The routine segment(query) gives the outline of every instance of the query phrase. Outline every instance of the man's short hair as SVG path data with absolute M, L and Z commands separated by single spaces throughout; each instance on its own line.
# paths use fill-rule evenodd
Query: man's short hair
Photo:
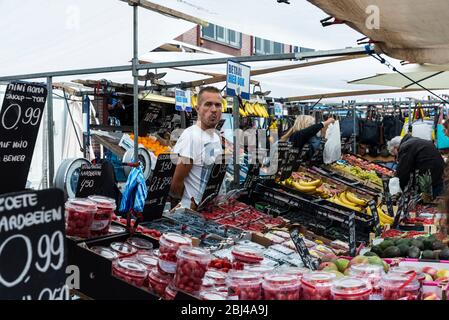
M 202 96 L 205 92 L 212 93 L 216 93 L 221 95 L 221 91 L 217 88 L 212 86 L 206 86 L 201 89 L 198 94 L 198 107 L 201 103 Z

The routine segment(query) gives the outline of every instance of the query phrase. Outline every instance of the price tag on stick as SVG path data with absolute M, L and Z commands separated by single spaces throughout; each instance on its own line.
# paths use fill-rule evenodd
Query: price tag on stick
M 226 173 L 227 165 L 226 160 L 225 163 L 214 164 L 210 173 L 208 181 L 200 203 L 197 209 L 199 212 L 206 204 L 212 200 L 218 195 Z
M 376 203 L 374 200 L 372 200 L 368 202 L 368 205 L 371 211 L 374 221 L 374 227 L 376 236 L 380 235 L 382 231 L 380 224 L 380 222 L 379 215 L 377 210 Z
M 303 262 L 306 267 L 312 270 L 317 270 L 318 266 L 317 265 L 317 261 L 311 256 L 302 236 L 300 235 L 299 230 L 298 228 L 291 230 L 290 235 L 301 258 Z
M 351 213 L 349 217 L 348 223 L 349 233 L 349 252 L 352 257 L 356 255 L 356 248 L 357 250 L 356 243 L 356 239 L 355 220 L 355 213 Z
M 12 82 L 8 84 L 0 113 L 0 175 L 3 181 L 0 185 L 0 194 L 9 192 L 22 191 L 25 189 L 28 174 L 41 121 L 47 95 L 47 89 L 45 85 L 41 84 L 22 82 Z
M 5 194 L 0 196 L 0 299 L 29 300 L 69 300 L 69 289 L 65 286 L 66 280 L 65 225 L 64 218 L 64 193 L 58 189 L 49 189 L 40 191 L 13 193 Z
M 389 189 L 389 178 L 386 178 L 382 179 L 383 184 L 384 196 L 384 197 L 387 208 L 388 215 L 391 217 L 394 217 L 394 211 L 391 196 Z
M 145 205 L 143 215 L 143 220 L 146 221 L 152 220 L 156 217 L 159 218 L 162 216 L 166 201 L 168 196 L 176 165 L 174 154 L 161 154 L 158 158 L 154 169 L 152 175 L 149 180 L 148 196 Z

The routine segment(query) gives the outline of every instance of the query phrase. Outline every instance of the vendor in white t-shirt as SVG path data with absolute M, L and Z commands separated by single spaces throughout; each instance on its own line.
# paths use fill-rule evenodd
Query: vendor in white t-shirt
M 187 208 L 195 209 L 202 199 L 203 194 L 213 165 L 218 157 L 222 154 L 221 140 L 215 129 L 221 118 L 222 102 L 222 97 L 219 90 L 214 87 L 206 87 L 201 89 L 198 95 L 198 103 L 197 107 L 198 119 L 196 124 L 186 129 L 179 138 L 174 148 L 174 153 L 179 154 L 179 160 L 173 178 L 170 190 L 170 196 L 173 203 L 180 200 L 182 207 Z

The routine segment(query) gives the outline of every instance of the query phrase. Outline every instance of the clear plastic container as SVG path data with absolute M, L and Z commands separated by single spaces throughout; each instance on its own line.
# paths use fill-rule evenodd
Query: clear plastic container
M 130 258 L 122 258 L 113 261 L 112 266 L 112 274 L 119 278 L 129 283 L 138 287 L 143 287 L 148 274 L 147 268 L 145 266 L 134 259 Z
M 95 215 L 97 211 L 97 206 L 93 201 L 86 199 L 74 198 L 76 199 L 69 199 L 65 204 L 66 231 L 67 236 L 74 236 L 83 238 L 87 238 L 91 236 L 91 226 Z
M 113 260 L 119 258 L 119 256 L 117 252 L 109 248 L 101 246 L 93 246 L 95 247 L 91 247 L 90 250 L 100 255 L 109 260 Z
M 263 259 L 263 250 L 257 248 L 252 246 L 242 245 L 238 245 L 234 247 L 233 247 L 231 252 L 235 260 L 243 263 L 252 264 L 256 264 L 260 263 Z
M 391 273 L 387 273 L 381 280 L 380 284 L 382 291 L 382 295 L 384 300 L 397 300 L 401 298 L 406 298 L 409 300 L 415 300 L 419 299 L 420 291 L 420 283 L 416 278 L 416 274 L 409 274 Z
M 395 274 L 393 273 L 400 274 L 405 274 L 405 275 L 409 274 L 416 273 L 416 278 L 419 282 L 420 284 L 419 297 L 417 298 L 421 299 L 423 294 L 423 285 L 425 281 L 426 278 L 425 273 L 410 266 L 398 266 L 390 269 L 389 272 L 391 274 Z
M 247 271 L 252 272 L 256 272 L 261 274 L 265 274 L 273 272 L 275 268 L 273 265 L 261 264 L 247 264 L 244 266 L 244 270 Z
M 137 253 L 137 249 L 130 245 L 131 244 L 120 242 L 114 242 L 110 244 L 110 248 L 116 252 L 117 252 L 120 258 L 133 256 L 133 255 Z
M 334 273 L 317 271 L 319 272 L 311 272 L 303 275 L 301 282 L 302 286 L 302 300 L 331 300 L 331 289 L 333 281 L 336 279 L 336 275 Z
M 94 195 L 87 198 L 94 202 L 97 207 L 97 211 L 95 215 L 90 229 L 92 236 L 97 236 L 106 235 L 109 233 L 109 229 L 112 219 L 112 217 L 116 209 L 116 204 L 114 199 L 106 197 Z
M 191 294 L 197 293 L 200 290 L 204 276 L 207 270 L 208 265 L 212 258 L 208 250 L 194 247 L 188 247 L 182 246 L 177 253 L 177 259 L 176 272 L 174 282 L 175 287 L 181 290 Z
M 215 287 L 219 287 L 226 286 L 226 283 L 227 273 L 221 271 L 209 269 L 205 274 L 204 277 L 203 282 L 203 286 L 205 280 L 209 280 L 213 282 L 213 286 Z
M 296 276 L 292 274 L 281 273 L 277 272 L 273 272 L 265 275 L 264 280 L 262 285 L 263 289 L 264 299 L 267 300 L 300 300 L 300 292 L 301 284 L 300 279 Z
M 262 287 L 263 275 L 253 272 L 244 271 L 238 270 L 230 270 L 226 281 L 228 288 L 228 298 L 232 300 L 261 300 L 262 296 Z
M 161 236 L 159 243 L 160 244 L 159 251 L 159 261 L 158 266 L 161 272 L 167 273 L 174 274 L 176 270 L 176 265 L 177 259 L 176 254 L 179 248 L 185 246 L 190 247 L 192 246 L 192 242 L 190 238 L 178 234 L 172 233 L 166 233 Z
M 283 273 L 285 274 L 289 274 L 294 275 L 299 278 L 300 281 L 303 277 L 303 275 L 311 272 L 311 270 L 306 268 L 296 267 L 289 267 L 283 266 L 279 268 L 278 267 L 278 271 Z
M 385 273 L 384 272 L 383 266 L 379 265 L 361 264 L 357 264 L 359 265 L 354 265 L 350 267 L 349 276 L 369 280 L 372 287 L 372 295 L 377 296 L 381 294 L 380 282 L 382 278 Z
M 173 277 L 169 275 L 161 274 L 158 269 L 154 269 L 148 276 L 149 284 L 150 288 L 158 295 L 161 297 L 164 297 L 166 289 L 167 286 L 172 282 L 173 278 Z
M 109 229 L 109 233 L 114 234 L 126 232 L 126 229 L 123 227 L 114 225 L 110 225 Z
M 131 245 L 137 249 L 138 251 L 138 253 L 143 253 L 152 254 L 153 246 L 153 244 L 149 241 L 145 239 L 137 237 L 132 237 L 127 240 L 127 243 Z
M 199 299 L 204 300 L 227 300 L 227 298 L 226 294 L 212 290 L 202 290 L 199 294 Z
M 147 269 L 149 272 L 156 268 L 157 268 L 157 266 L 158 258 L 150 254 L 144 253 L 138 253 L 136 257 L 137 261 L 143 264 L 147 267 Z
M 331 290 L 333 300 L 369 300 L 372 292 L 372 287 L 368 279 L 366 280 L 354 277 L 346 277 L 334 281 Z
M 174 283 L 171 283 L 166 287 L 165 292 L 164 299 L 167 300 L 174 300 L 176 296 L 178 291 L 176 289 L 173 284 Z

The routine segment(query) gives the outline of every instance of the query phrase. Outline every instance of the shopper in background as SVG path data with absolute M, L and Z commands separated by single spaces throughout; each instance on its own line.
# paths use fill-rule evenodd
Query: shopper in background
M 205 87 L 199 91 L 197 107 L 198 119 L 196 124 L 186 129 L 179 138 L 174 148 L 174 153 L 179 154 L 178 163 L 173 178 L 169 195 L 172 200 L 172 205 L 181 200 L 181 207 L 195 209 L 200 202 L 205 189 L 208 178 L 213 165 L 218 157 L 222 154 L 222 149 L 221 140 L 215 129 L 221 118 L 222 102 L 222 97 L 219 90 L 214 87 Z
M 420 138 L 414 137 L 408 134 L 403 137 L 397 136 L 387 143 L 390 154 L 396 156 L 398 164 L 396 170 L 396 174 L 400 181 L 400 186 L 403 191 L 410 179 L 410 174 L 414 173 L 417 169 L 421 173 L 431 172 L 433 195 L 435 197 L 440 196 L 443 191 L 443 176 L 445 163 L 442 157 L 432 141 L 425 140 Z
M 324 127 L 326 130 L 329 125 L 336 121 L 332 118 L 327 119 L 326 121 L 315 124 L 315 117 L 308 115 L 301 115 L 296 118 L 294 125 L 283 135 L 279 141 L 284 142 L 289 141 L 293 143 L 293 147 L 299 148 L 300 152 L 308 142 L 312 147 L 312 154 L 319 147 L 320 141 L 320 132 Z

